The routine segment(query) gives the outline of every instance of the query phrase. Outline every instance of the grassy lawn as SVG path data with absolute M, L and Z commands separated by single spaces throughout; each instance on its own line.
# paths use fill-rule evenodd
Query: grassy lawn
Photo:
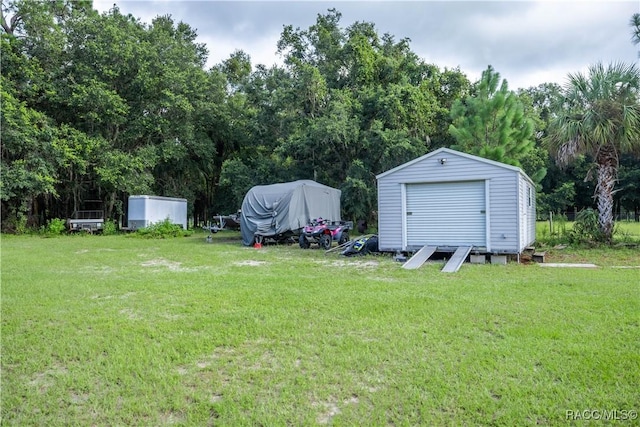
M 573 228 L 573 222 L 559 220 L 555 220 L 550 223 L 549 221 L 538 221 L 536 227 L 536 238 L 538 242 L 542 242 L 550 240 L 554 237 L 561 239 L 562 236 Z M 640 222 L 626 221 L 620 221 L 615 223 L 614 232 L 614 242 L 618 246 L 630 243 L 640 243 Z
M 594 262 L 599 268 L 543 268 L 536 264 L 464 265 L 457 274 L 440 273 L 442 262 L 431 263 L 418 270 L 405 270 L 388 255 L 350 259 L 316 249 L 302 250 L 295 246 L 266 246 L 259 250 L 242 247 L 237 233 L 220 232 L 209 245 L 201 232 L 187 238 L 148 240 L 119 236 L 69 236 L 54 238 L 3 236 L 1 244 L 2 386 L 2 425 L 211 425 L 232 426 L 255 425 L 575 425 L 566 411 L 615 411 L 626 416 L 640 410 L 640 252 L 637 248 L 594 250 L 549 250 L 548 262 Z M 638 425 L 638 419 L 626 421 L 626 425 Z

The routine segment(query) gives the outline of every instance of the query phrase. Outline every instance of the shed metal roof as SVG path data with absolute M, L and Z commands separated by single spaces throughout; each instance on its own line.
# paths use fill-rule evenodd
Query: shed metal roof
M 533 182 L 521 168 L 492 160 L 466 153 L 443 147 L 400 165 L 376 176 L 378 180 L 405 168 L 429 158 L 445 154 L 456 155 L 501 168 L 508 169 L 521 174 L 529 181 L 533 184 Z

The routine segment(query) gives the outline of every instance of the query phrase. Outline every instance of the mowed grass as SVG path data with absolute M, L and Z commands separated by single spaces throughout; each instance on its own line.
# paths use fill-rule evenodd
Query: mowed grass
M 464 265 L 457 274 L 441 273 L 442 262 L 431 263 L 418 270 L 405 270 L 389 256 L 346 258 L 317 249 L 302 250 L 295 246 L 266 246 L 259 250 L 242 246 L 237 233 L 220 232 L 209 245 L 201 232 L 187 238 L 146 240 L 121 236 L 83 236 L 52 238 L 3 236 L 1 244 L 2 298 L 2 425 L 209 425 L 232 426 L 257 425 L 560 425 L 576 423 L 567 418 L 567 411 L 640 411 L 640 251 L 628 247 L 590 253 L 563 251 L 563 262 L 587 258 L 599 268 L 545 269 L 536 264 Z M 547 261 L 557 260 L 552 250 Z
M 548 240 L 553 240 L 554 236 L 558 240 L 566 240 L 562 235 L 571 230 L 572 230 L 575 223 L 570 221 L 556 220 L 552 221 L 538 221 L 536 225 L 536 238 L 538 242 L 544 242 Z M 630 221 L 619 221 L 615 223 L 614 230 L 613 242 L 618 245 L 633 244 L 640 244 L 640 222 Z
M 630 221 L 620 221 L 615 223 L 615 238 L 624 241 L 629 240 L 633 241 L 640 242 L 640 222 Z

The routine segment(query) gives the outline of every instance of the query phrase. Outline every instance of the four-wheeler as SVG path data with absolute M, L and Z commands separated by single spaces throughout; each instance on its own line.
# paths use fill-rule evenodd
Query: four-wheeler
M 333 241 L 337 241 L 340 246 L 349 241 L 349 232 L 353 227 L 353 222 L 349 221 L 329 221 L 322 218 L 318 218 L 310 221 L 301 231 L 299 238 L 299 244 L 301 248 L 308 249 L 312 243 L 316 243 L 322 248 L 326 250 L 330 249 Z

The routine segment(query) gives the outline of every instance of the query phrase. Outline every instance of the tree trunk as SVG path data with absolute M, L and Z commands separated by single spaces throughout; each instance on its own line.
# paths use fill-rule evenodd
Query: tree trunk
M 115 202 L 117 197 L 117 193 L 114 191 L 108 196 L 107 201 L 107 205 L 105 211 L 103 215 L 104 215 L 105 220 L 108 218 L 112 218 Z
M 618 165 L 618 161 L 614 148 L 609 146 L 602 147 L 597 157 L 597 182 L 596 191 L 598 214 L 599 227 L 604 241 L 610 244 L 612 241 L 614 225 L 613 208 L 613 194 L 617 173 Z

